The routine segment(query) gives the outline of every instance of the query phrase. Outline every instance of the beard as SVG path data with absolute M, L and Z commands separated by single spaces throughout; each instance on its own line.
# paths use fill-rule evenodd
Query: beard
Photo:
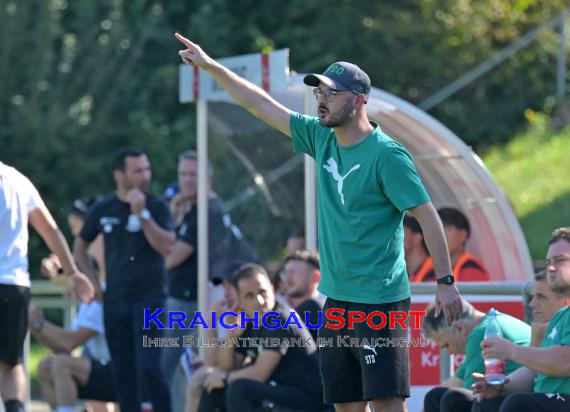
M 558 276 L 552 280 L 553 279 L 548 279 L 548 282 L 551 289 L 553 291 L 556 293 L 570 297 L 570 283 L 567 283 L 564 278 L 563 279 L 560 275 Z
M 348 100 L 344 106 L 339 109 L 340 110 L 333 115 L 329 110 L 329 119 L 327 120 L 319 117 L 319 122 L 321 126 L 333 128 L 343 126 L 352 121 L 355 115 L 354 105 L 352 101 Z
M 287 291 L 286 295 L 289 297 L 296 298 L 304 296 L 307 294 L 307 291 L 300 288 L 298 288 L 296 289 L 291 291 Z
M 564 295 L 568 297 L 570 297 L 570 284 L 569 284 L 562 282 L 556 282 L 551 285 L 551 289 L 556 293 Z

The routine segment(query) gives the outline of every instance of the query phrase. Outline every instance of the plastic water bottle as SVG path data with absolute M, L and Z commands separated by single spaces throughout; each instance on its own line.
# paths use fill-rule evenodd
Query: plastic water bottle
M 491 385 L 501 385 L 505 383 L 505 363 L 503 360 L 492 358 L 487 358 L 484 360 L 485 368 L 485 381 Z M 502 337 L 502 333 L 497 320 L 497 312 L 495 309 L 491 309 L 488 313 L 488 322 L 485 333 L 484 338 L 493 337 Z

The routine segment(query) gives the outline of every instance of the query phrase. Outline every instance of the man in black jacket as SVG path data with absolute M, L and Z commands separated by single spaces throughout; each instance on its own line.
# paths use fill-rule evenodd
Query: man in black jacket
M 165 203 L 147 191 L 151 176 L 150 164 L 146 155 L 138 149 L 123 149 L 116 155 L 113 166 L 113 177 L 117 186 L 116 191 L 97 203 L 88 214 L 82 231 L 75 241 L 74 250 L 76 259 L 83 270 L 94 277 L 87 253 L 87 246 L 102 232 L 104 239 L 105 263 L 107 274 L 107 286 L 104 296 L 104 323 L 110 352 L 116 390 L 122 412 L 139 412 L 142 401 L 151 400 L 155 412 L 170 412 L 170 397 L 168 385 L 161 371 L 159 349 L 143 347 L 143 335 L 152 338 L 160 337 L 160 331 L 156 329 L 143 330 L 144 309 L 149 308 L 151 313 L 164 305 L 164 257 L 170 253 L 175 240 L 170 213 Z

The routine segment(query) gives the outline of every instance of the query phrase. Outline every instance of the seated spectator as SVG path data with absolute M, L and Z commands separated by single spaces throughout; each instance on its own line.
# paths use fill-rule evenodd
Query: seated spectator
M 515 347 L 507 340 L 497 337 L 486 339 L 482 356 L 514 361 L 524 366 L 508 376 L 504 385 L 487 385 L 482 374 L 475 374 L 474 378 L 482 380 L 473 385 L 473 392 L 477 398 L 473 408 L 473 412 L 521 412 L 525 411 L 540 412 L 567 412 L 570 408 L 570 306 L 567 305 L 557 311 L 549 323 L 540 347 Z M 548 242 L 547 263 L 547 281 L 554 292 L 570 297 L 570 227 L 564 227 L 554 231 Z
M 240 411 L 249 412 L 258 411 L 263 401 L 271 401 L 274 405 L 302 410 L 317 411 L 322 409 L 322 386 L 318 368 L 318 360 L 315 346 L 281 346 L 277 347 L 261 345 L 253 346 L 250 340 L 246 340 L 251 344 L 238 347 L 219 347 L 219 366 L 209 370 L 204 382 L 205 390 L 202 395 L 199 410 L 203 412 L 215 410 L 234 412 Z M 243 266 L 234 274 L 233 282 L 238 294 L 239 309 L 249 317 L 254 316 L 254 312 L 258 312 L 260 316 L 271 311 L 279 312 L 278 320 L 283 324 L 290 314 L 290 310 L 275 303 L 273 288 L 266 271 L 260 265 L 248 264 Z M 290 326 L 286 329 L 281 328 L 273 329 L 264 328 L 260 323 L 260 329 L 254 329 L 251 324 L 246 329 L 236 328 L 227 331 L 228 337 L 292 339 L 296 338 L 312 340 L 307 329 Z
M 104 332 L 103 319 L 103 311 L 101 291 L 97 290 L 96 299 L 87 304 L 83 303 L 79 306 L 79 311 L 71 326 L 70 330 L 66 330 L 46 320 L 40 309 L 31 308 L 29 312 L 29 320 L 32 335 L 38 342 L 52 350 L 55 354 L 42 360 L 38 368 L 38 376 L 44 397 L 56 412 L 73 412 L 78 399 L 95 400 L 110 402 L 114 402 L 116 398 L 112 381 L 110 362 L 110 356 Z M 56 257 L 51 257 L 42 261 L 42 272 L 54 279 L 60 264 Z M 91 357 L 75 357 L 70 354 L 73 350 L 83 344 Z M 94 405 L 96 411 L 114 411 L 113 404 L 98 404 Z
M 531 326 L 532 332 L 531 346 L 535 347 L 540 345 L 544 337 L 545 332 L 549 322 L 558 310 L 570 304 L 570 298 L 555 292 L 551 289 L 547 281 L 546 274 L 546 270 L 535 275 L 529 305 L 532 311 L 532 322 Z
M 470 236 L 470 225 L 468 220 L 464 214 L 458 210 L 453 208 L 442 208 L 437 210 L 443 224 L 450 255 L 453 272 L 456 281 L 486 281 L 490 280 L 490 276 L 483 262 L 465 250 L 467 240 Z
M 480 345 L 484 338 L 484 334 L 488 323 L 488 318 L 486 314 L 477 310 L 469 303 L 463 300 L 463 311 L 461 317 L 450 326 L 448 326 L 444 316 L 435 317 L 435 307 L 432 303 L 427 309 L 425 318 L 422 323 L 422 329 L 425 336 L 435 341 L 438 346 L 454 354 L 464 354 L 465 358 L 453 376 L 439 386 L 434 388 L 427 393 L 424 399 L 424 412 L 470 412 L 474 399 L 470 386 L 476 381 L 471 374 L 476 372 L 480 373 L 484 372 L 484 361 L 481 355 Z M 498 312 L 497 320 L 505 339 L 515 345 L 529 346 L 531 335 L 530 327 L 525 323 L 509 315 Z M 508 374 L 521 366 L 513 362 L 507 362 L 505 367 Z
M 29 311 L 30 326 L 32 324 L 32 334 L 38 341 L 54 351 L 58 355 L 46 358 L 39 366 L 39 379 L 44 395 L 52 407 L 54 403 L 60 408 L 65 408 L 68 402 L 76 403 L 77 397 L 67 398 L 61 396 L 63 391 L 69 390 L 68 384 L 69 374 L 63 373 L 54 378 L 53 374 L 68 366 L 76 368 L 76 373 L 86 375 L 86 379 L 80 379 L 79 398 L 92 400 L 86 404 L 91 412 L 111 412 L 115 410 L 114 404 L 110 402 L 115 400 L 113 386 L 108 384 L 109 394 L 98 394 L 96 385 L 104 385 L 105 381 L 97 382 L 101 377 L 110 378 L 110 357 L 105 339 L 102 314 L 101 290 L 99 280 L 104 278 L 103 242 L 101 236 L 91 246 L 88 251 L 92 266 L 98 273 L 99 279 L 92 279 L 96 292 L 96 300 L 88 304 L 80 305 L 78 314 L 69 332 L 45 320 L 41 311 L 36 309 Z M 85 216 L 97 199 L 91 198 L 86 200 L 78 199 L 74 201 L 67 218 L 73 238 L 79 234 L 84 223 Z M 52 254 L 42 260 L 41 273 L 46 277 L 56 283 L 62 282 L 60 261 L 56 255 Z M 83 358 L 72 358 L 68 355 L 74 348 L 84 345 Z M 65 384 L 55 384 L 55 380 L 64 380 Z M 103 402 L 91 401 L 100 397 Z M 34 333 L 33 325 L 40 329 Z M 58 353 L 63 349 L 65 354 Z M 75 345 L 72 349 L 69 345 Z M 62 387 L 54 391 L 58 386 Z
M 320 278 L 320 270 L 319 257 L 318 253 L 305 250 L 299 250 L 286 257 L 283 266 L 280 276 L 284 286 L 285 296 L 289 305 L 295 309 L 299 314 L 302 320 L 305 321 L 305 312 L 309 312 L 308 320 L 310 325 L 317 325 L 319 322 L 319 312 L 322 311 L 324 304 L 322 297 L 317 290 L 317 288 Z M 309 329 L 314 340 L 317 341 L 318 329 Z
M 429 255 L 420 224 L 415 217 L 410 214 L 406 213 L 403 220 L 404 234 L 404 249 L 406 265 L 410 282 L 421 282 L 425 280 L 435 280 L 435 274 L 431 257 Z
M 188 381 L 185 405 L 185 412 L 197 412 L 198 408 L 204 386 L 204 381 L 207 375 L 213 368 L 218 366 L 219 347 L 215 346 L 208 346 L 204 348 L 204 360 L 202 365 L 194 363 L 195 355 L 190 348 L 185 348 L 182 364 L 186 372 L 186 377 Z M 234 286 L 229 282 L 223 282 L 224 293 L 223 297 L 217 300 L 210 306 L 209 312 L 216 312 L 216 321 L 219 326 L 219 317 L 222 313 L 231 311 L 236 312 L 238 311 L 237 293 Z M 227 330 L 222 327 L 212 328 L 210 324 L 210 317 L 207 318 L 209 329 L 205 329 L 204 333 L 206 339 L 222 338 L 227 337 Z M 225 320 L 226 324 L 230 324 L 236 321 L 230 316 L 226 316 Z M 199 366 L 195 371 L 196 366 Z

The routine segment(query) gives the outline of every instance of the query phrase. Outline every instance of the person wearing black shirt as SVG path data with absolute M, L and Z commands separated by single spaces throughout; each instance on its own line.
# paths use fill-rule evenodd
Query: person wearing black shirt
M 151 177 L 150 163 L 146 155 L 138 149 L 124 149 L 116 155 L 113 165 L 113 177 L 116 183 L 116 191 L 98 202 L 88 214 L 80 235 L 75 239 L 74 252 L 79 265 L 93 277 L 87 253 L 87 246 L 102 232 L 104 239 L 105 263 L 107 274 L 107 285 L 104 295 L 104 323 L 112 361 L 112 367 L 118 398 L 122 412 L 139 412 L 142 402 L 148 399 L 152 402 L 155 412 L 170 412 L 170 395 L 167 383 L 161 371 L 158 348 L 143 348 L 143 334 L 152 339 L 161 336 L 159 329 L 143 329 L 144 308 L 149 308 L 151 313 L 164 305 L 164 256 L 169 254 L 174 244 L 175 236 L 171 228 L 171 217 L 166 204 L 148 192 L 147 188 Z
M 288 302 L 298 313 L 303 321 L 308 320 L 310 325 L 315 325 L 319 324 L 319 312 L 323 311 L 324 300 L 317 289 L 320 278 L 320 263 L 318 253 L 305 250 L 299 250 L 292 253 L 286 257 L 280 275 L 282 281 L 284 286 L 284 293 Z M 318 329 L 309 329 L 314 340 L 317 340 Z
M 170 209 L 175 223 L 177 240 L 172 251 L 166 258 L 168 293 L 165 310 L 183 312 L 187 315 L 186 327 L 188 327 L 197 309 L 197 233 L 198 229 L 197 200 L 197 152 L 187 151 L 179 155 L 178 170 L 178 193 L 171 198 Z M 211 188 L 212 169 L 209 165 L 209 197 L 208 202 L 209 275 L 210 279 L 219 278 L 229 278 L 228 269 L 235 262 L 259 262 L 258 256 L 223 209 L 222 203 Z M 184 349 L 181 343 L 180 347 L 163 348 L 161 362 L 166 378 L 170 382 L 173 411 L 183 410 L 186 387 L 186 378 L 180 367 L 180 358 Z M 166 331 L 166 337 L 178 338 L 179 342 L 183 342 L 183 336 L 193 334 L 193 329 L 174 328 Z
M 273 288 L 267 272 L 260 266 L 255 264 L 245 264 L 234 274 L 233 282 L 237 290 L 240 313 L 237 320 L 245 313 L 249 319 L 256 311 L 260 319 L 265 314 L 271 311 L 277 313 L 268 317 L 268 322 L 280 325 L 275 329 L 269 329 L 260 324 L 259 329 L 255 329 L 250 325 L 244 329 L 237 328 L 228 330 L 228 338 L 240 338 L 240 342 L 245 342 L 238 347 L 220 347 L 218 368 L 211 368 L 204 381 L 204 390 L 199 408 L 200 412 L 215 410 L 234 412 L 252 412 L 259 411 L 263 401 L 269 401 L 276 406 L 288 407 L 297 410 L 317 411 L 322 409 L 322 385 L 318 367 L 318 359 L 315 343 L 304 324 L 299 328 L 295 325 L 290 325 L 286 328 L 282 327 L 293 310 L 276 304 Z M 276 339 L 281 345 L 270 344 L 266 345 L 259 339 L 259 346 L 252 342 L 256 338 Z M 289 341 L 295 338 L 303 340 L 308 345 L 285 345 L 285 338 Z

